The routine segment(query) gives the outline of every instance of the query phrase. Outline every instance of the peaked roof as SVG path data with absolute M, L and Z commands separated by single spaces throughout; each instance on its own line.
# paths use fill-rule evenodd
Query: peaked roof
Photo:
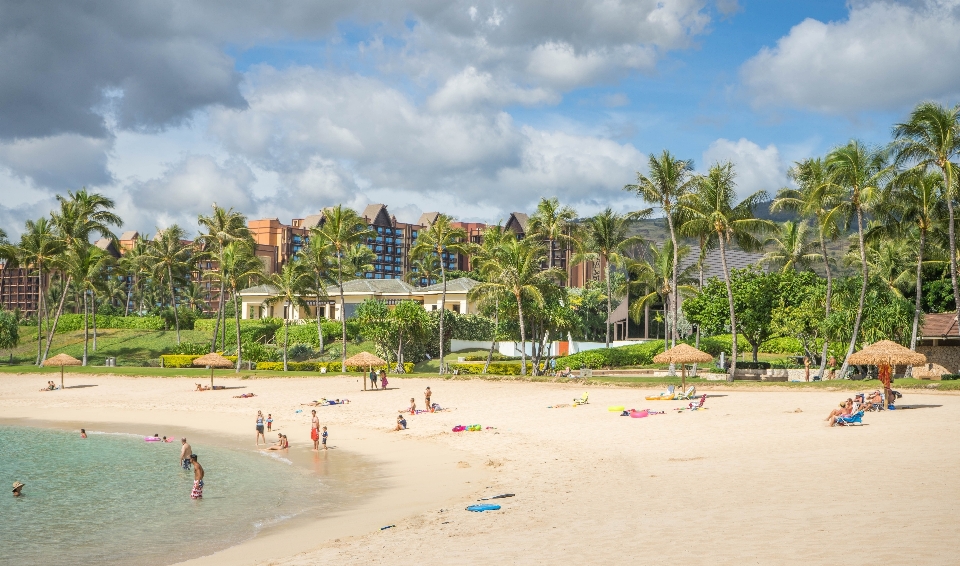
M 138 231 L 126 231 L 122 233 L 119 239 L 122 240 L 132 240 L 136 239 L 140 236 Z
M 240 291 L 240 295 L 255 295 L 260 294 L 269 295 L 273 295 L 277 293 L 277 288 L 273 286 L 264 284 L 260 284 L 255 286 L 249 287 Z
M 361 216 L 365 217 L 369 223 L 381 225 L 391 225 L 391 220 L 389 215 L 387 212 L 387 208 L 385 204 L 368 204 L 361 215 Z
M 399 279 L 356 279 L 344 283 L 344 293 L 408 293 L 415 292 L 415 288 L 411 285 Z M 335 291 L 331 291 L 331 295 Z
M 438 212 L 423 212 L 418 220 L 418 224 L 422 226 L 429 226 L 433 224 L 439 216 L 441 214 Z
M 447 281 L 447 292 L 467 292 L 469 291 L 479 284 L 479 282 L 470 278 L 463 277 Z M 442 282 L 419 289 L 422 292 L 442 292 L 443 288 Z
M 505 225 L 506 228 L 512 229 L 515 233 L 525 235 L 528 231 L 529 217 L 526 213 L 518 212 L 512 212 L 508 220 Z
M 763 254 L 743 251 L 736 248 L 726 250 L 726 257 L 728 269 L 743 269 L 752 265 L 760 266 L 766 271 L 766 267 L 759 262 L 763 258 Z M 704 260 L 704 281 L 712 277 L 723 278 L 722 263 L 718 249 L 709 249 Z M 678 268 L 682 270 L 697 263 L 700 252 L 698 246 L 692 246 L 689 254 L 680 260 Z M 692 273 L 694 277 L 699 276 L 695 267 Z
M 301 227 L 308 229 L 313 228 L 319 226 L 323 223 L 324 217 L 324 213 L 321 211 L 320 213 L 309 215 L 304 218 Z
M 93 244 L 98 248 L 109 254 L 115 258 L 119 258 L 121 254 L 117 249 L 112 239 L 106 238 L 100 238 Z
M 954 338 L 960 336 L 960 330 L 958 330 L 957 317 L 956 313 L 951 312 L 945 313 L 937 313 L 925 314 L 923 320 L 923 325 L 920 333 L 922 338 L 945 338 L 949 337 Z

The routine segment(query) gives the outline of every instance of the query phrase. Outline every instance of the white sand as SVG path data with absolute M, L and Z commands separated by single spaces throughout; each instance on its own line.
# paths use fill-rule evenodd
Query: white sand
M 217 380 L 244 389 L 195 393 L 190 379 L 68 376 L 66 383 L 98 386 L 50 393 L 37 392 L 48 376 L 0 377 L 0 414 L 4 417 L 180 425 L 251 437 L 256 410 L 271 412 L 298 451 L 309 445 L 307 411 L 291 419 L 299 403 L 321 397 L 350 397 L 351 405 L 318 408 L 322 423 L 330 427 L 332 445 L 378 459 L 388 470 L 392 486 L 362 507 L 299 529 L 287 529 L 193 562 L 200 564 L 488 564 L 607 564 L 627 560 L 647 564 L 678 560 L 688 564 L 957 564 L 960 493 L 956 480 L 960 458 L 960 396 L 907 393 L 900 405 L 921 408 L 866 414 L 864 427 L 842 429 L 825 427 L 824 416 L 849 394 L 842 392 L 783 392 L 710 391 L 706 411 L 675 413 L 681 402 L 644 402 L 648 390 L 608 387 L 591 389 L 588 407 L 548 409 L 548 404 L 567 403 L 584 391 L 576 386 L 531 383 L 392 379 L 393 391 L 361 393 L 357 378 Z M 420 407 L 426 384 L 433 388 L 435 401 L 456 411 L 407 417 L 411 430 L 390 433 L 397 411 L 415 397 Z M 518 496 L 500 501 L 502 511 L 470 514 L 463 509 L 480 497 L 508 492 Z M 667 414 L 637 420 L 607 412 L 610 405 L 667 410 Z M 453 425 L 477 423 L 497 429 L 453 434 Z M 232 399 L 231 395 L 253 391 L 255 399 Z

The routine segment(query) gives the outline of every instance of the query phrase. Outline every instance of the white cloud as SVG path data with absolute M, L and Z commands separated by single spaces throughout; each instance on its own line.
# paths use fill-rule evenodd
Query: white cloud
M 741 75 L 756 104 L 793 107 L 831 113 L 841 113 L 872 109 L 891 109 L 912 105 L 925 98 L 955 97 L 960 94 L 960 73 L 956 72 L 956 62 L 960 56 L 960 3 L 956 0 L 924 0 L 906 3 L 875 0 L 852 2 L 847 20 L 825 23 L 808 18 L 796 26 L 772 48 L 764 48 L 742 66 Z
M 523 89 L 513 84 L 505 83 L 494 78 L 490 73 L 482 72 L 471 66 L 467 68 L 461 73 L 452 77 L 435 93 L 430 97 L 428 103 L 431 109 L 440 111 L 449 110 L 467 110 L 482 106 L 499 108 L 515 104 L 529 106 L 544 104 L 554 104 L 559 102 L 559 96 L 552 92 L 542 88 Z
M 736 175 L 738 197 L 743 198 L 757 191 L 764 190 L 772 197 L 781 187 L 786 186 L 788 180 L 786 174 L 787 166 L 784 162 L 777 147 L 773 144 L 763 147 L 749 140 L 742 138 L 735 142 L 722 138 L 713 142 L 703 154 L 703 168 L 711 166 L 715 163 L 729 161 L 733 163 Z
M 49 137 L 21 139 L 0 144 L 0 166 L 8 169 L 11 174 L 25 181 L 33 182 L 36 186 L 62 192 L 69 190 L 77 190 L 85 185 L 98 185 L 112 182 L 112 176 L 107 167 L 107 153 L 113 140 L 88 137 L 72 134 L 63 134 Z

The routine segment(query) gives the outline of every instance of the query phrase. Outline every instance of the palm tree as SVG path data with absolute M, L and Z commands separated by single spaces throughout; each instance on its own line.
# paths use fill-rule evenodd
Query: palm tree
M 326 285 L 330 278 L 333 258 L 332 249 L 328 241 L 321 237 L 316 236 L 310 238 L 307 243 L 298 254 L 298 260 L 303 267 L 310 272 L 312 279 L 305 290 L 316 297 L 316 319 L 319 348 L 321 354 L 325 353 L 325 348 L 320 310 L 321 302 L 328 297 Z
M 247 240 L 236 240 L 226 245 L 222 254 L 223 262 L 220 266 L 220 276 L 224 278 L 226 286 L 234 303 L 235 325 L 237 355 L 236 372 L 240 371 L 242 360 L 242 345 L 240 325 L 241 316 L 240 309 L 239 292 L 252 282 L 262 277 L 264 268 L 264 264 L 253 252 L 251 243 Z
M 481 244 L 470 244 L 469 249 L 473 268 L 484 275 L 484 279 L 490 280 L 497 277 L 500 256 L 508 240 L 517 240 L 512 231 L 506 231 L 500 223 L 495 226 L 489 226 L 485 229 Z M 493 300 L 494 317 L 493 334 L 491 338 L 491 344 L 483 370 L 483 374 L 487 373 L 497 341 L 499 329 L 500 300 L 503 296 L 499 293 L 490 291 L 482 293 L 484 299 Z M 468 294 L 472 297 L 478 295 L 472 291 Z
M 354 211 L 341 205 L 324 210 L 324 217 L 322 225 L 311 229 L 311 239 L 319 237 L 328 242 L 336 262 L 335 274 L 340 296 L 340 314 L 342 331 L 341 370 L 345 371 L 347 335 L 346 330 L 346 316 L 343 283 L 356 277 L 355 271 L 345 271 L 344 261 L 350 249 L 374 233 L 363 219 Z
M 811 249 L 810 233 L 811 227 L 804 221 L 793 221 L 789 220 L 778 225 L 775 233 L 764 241 L 764 247 L 773 248 L 768 250 L 761 261 L 785 272 L 805 268 L 820 260 L 822 256 Z
M 852 219 L 856 220 L 861 266 L 861 291 L 851 339 L 840 373 L 843 377 L 848 366 L 848 360 L 855 348 L 860 330 L 869 275 L 864 234 L 864 213 L 875 204 L 892 172 L 892 168 L 888 164 L 887 153 L 884 149 L 868 147 L 861 142 L 854 140 L 844 146 L 836 148 L 828 154 L 826 161 L 827 169 L 831 180 L 842 192 L 843 196 L 838 207 L 849 225 Z
M 206 300 L 207 294 L 207 290 L 202 284 L 192 281 L 183 287 L 182 292 L 182 301 L 185 302 L 188 308 L 196 312 L 201 312 L 206 308 L 208 304 Z
M 181 340 L 175 288 L 175 279 L 181 279 L 184 272 L 189 271 L 191 260 L 192 251 L 191 247 L 184 243 L 185 231 L 175 224 L 157 233 L 159 234 L 150 242 L 146 258 L 153 276 L 159 281 L 165 281 L 167 285 L 173 310 L 178 345 Z
M 89 305 L 89 294 L 94 291 L 94 283 L 100 276 L 107 262 L 108 256 L 97 247 L 89 245 L 80 245 L 76 241 L 66 255 L 63 268 L 71 279 L 77 283 L 83 297 L 84 331 L 84 347 L 82 365 L 86 366 L 88 358 L 88 344 L 89 340 L 88 329 Z
M 433 255 L 439 258 L 442 286 L 440 309 L 440 315 L 439 374 L 445 373 L 444 353 L 444 336 L 445 301 L 447 289 L 446 276 L 447 263 L 452 260 L 455 254 L 464 253 L 466 249 L 466 232 L 461 228 L 453 228 L 452 223 L 452 218 L 444 214 L 440 214 L 428 228 L 420 232 L 416 242 L 410 252 L 412 257 L 421 258 Z
M 534 237 L 542 239 L 547 242 L 548 248 L 547 268 L 554 268 L 554 256 L 557 249 L 557 244 L 562 244 L 562 249 L 567 249 L 577 243 L 574 232 L 577 213 L 573 208 L 566 206 L 561 206 L 558 199 L 555 197 L 550 199 L 542 198 L 538 204 L 536 212 L 529 218 L 529 232 L 528 237 Z
M 896 163 L 901 166 L 905 164 L 912 164 L 914 168 L 923 171 L 931 169 L 939 171 L 943 179 L 943 188 L 948 214 L 948 239 L 951 279 L 958 316 L 960 316 L 960 289 L 957 277 L 957 253 L 955 231 L 955 219 L 954 200 L 957 196 L 956 190 L 960 179 L 960 166 L 955 161 L 960 155 L 960 105 L 949 108 L 930 102 L 923 102 L 912 111 L 907 122 L 896 125 L 893 130 Z
M 505 295 L 514 297 L 517 305 L 521 339 L 521 375 L 526 375 L 526 331 L 523 305 L 524 299 L 532 300 L 537 305 L 544 305 L 544 298 L 540 287 L 552 281 L 562 279 L 564 273 L 556 268 L 541 269 L 546 253 L 544 243 L 531 239 L 518 240 L 514 238 L 507 238 L 500 253 L 495 257 L 496 267 L 488 267 L 495 277 L 476 286 L 471 290 L 471 296 L 478 297 Z
M 412 259 L 410 272 L 406 274 L 407 281 L 415 286 L 419 287 L 424 278 L 427 282 L 427 287 L 435 282 L 436 274 L 441 270 L 441 263 L 438 257 L 432 254 L 423 257 Z
M 41 218 L 35 221 L 28 220 L 18 246 L 14 251 L 17 261 L 23 266 L 31 266 L 36 270 L 38 278 L 37 318 L 38 337 L 36 362 L 38 366 L 42 360 L 42 335 L 43 321 L 46 316 L 46 291 L 44 287 L 46 280 L 46 273 L 56 262 L 63 250 L 63 242 L 54 231 L 53 225 L 45 218 Z
M 623 189 L 635 192 L 646 202 L 661 208 L 667 221 L 673 249 L 679 249 L 676 233 L 674 213 L 680 198 L 691 190 L 695 184 L 696 180 L 693 170 L 694 165 L 692 160 L 683 160 L 675 158 L 669 151 L 664 150 L 660 156 L 650 154 L 648 159 L 649 177 L 637 172 L 637 184 L 627 185 Z M 678 288 L 677 275 L 678 266 L 676 253 L 674 254 L 672 267 L 671 288 L 675 291 L 670 301 L 672 309 L 672 345 L 676 345 L 677 336 L 678 300 L 675 292 Z
M 583 254 L 584 258 L 593 257 L 597 258 L 604 267 L 604 276 L 606 284 L 607 296 L 606 348 L 610 348 L 610 318 L 612 311 L 611 265 L 623 265 L 626 256 L 626 252 L 630 247 L 643 243 L 641 236 L 630 236 L 629 232 L 634 223 L 641 218 L 649 216 L 651 209 L 623 214 L 617 214 L 610 207 L 585 221 L 584 228 L 586 239 L 585 248 L 590 251 Z
M 130 283 L 127 287 L 127 296 L 125 300 L 124 316 L 128 315 L 132 304 L 138 304 L 137 312 L 144 311 L 142 283 L 141 277 L 146 273 L 146 258 L 148 254 L 148 244 L 143 238 L 137 238 L 134 242 L 132 247 L 123 254 L 119 261 L 120 270 L 130 278 Z
M 354 278 L 363 278 L 368 273 L 373 271 L 374 267 L 373 263 L 377 260 L 377 254 L 365 244 L 358 242 L 349 248 L 346 252 L 344 259 L 344 266 Z
M 222 263 L 222 256 L 224 247 L 231 242 L 241 239 L 251 238 L 251 234 L 247 226 L 246 217 L 232 208 L 226 210 L 214 203 L 212 205 L 213 211 L 210 216 L 199 215 L 198 222 L 203 230 L 198 237 L 198 242 L 210 248 L 209 254 L 216 259 L 218 266 Z M 225 321 L 224 302 L 224 283 L 221 277 L 216 277 L 219 281 L 218 310 L 210 351 L 212 353 L 215 349 L 221 321 Z
M 274 288 L 274 294 L 267 299 L 267 304 L 275 304 L 279 303 L 284 305 L 283 318 L 284 335 L 283 354 L 283 370 L 287 372 L 288 323 L 294 307 L 306 307 L 307 303 L 302 297 L 302 293 L 308 283 L 309 275 L 302 265 L 295 260 L 286 263 L 279 272 L 271 274 L 267 284 Z
M 831 267 L 832 261 L 827 248 L 827 241 L 834 241 L 841 236 L 842 210 L 842 193 L 836 185 L 832 183 L 825 163 L 821 158 L 799 161 L 787 172 L 798 188 L 784 188 L 779 191 L 771 206 L 771 212 L 785 210 L 799 213 L 801 217 L 811 219 L 815 225 L 826 278 L 825 307 L 825 318 L 830 316 L 832 307 L 833 280 Z M 826 368 L 829 343 L 825 337 L 822 350 L 819 374 L 823 376 Z
M 726 254 L 727 245 L 733 240 L 742 250 L 760 249 L 761 243 L 757 236 L 773 229 L 775 225 L 770 221 L 755 218 L 754 211 L 757 205 L 768 197 L 765 191 L 758 191 L 735 204 L 736 190 L 734 165 L 729 162 L 714 164 L 707 175 L 700 177 L 695 191 L 681 197 L 679 204 L 687 221 L 681 228 L 681 234 L 697 234 L 706 232 L 709 226 L 716 234 L 727 293 L 732 336 L 731 369 L 728 380 L 732 381 L 736 370 L 737 354 L 737 324 Z
M 653 244 L 649 245 L 650 260 L 627 260 L 627 270 L 631 276 L 628 287 L 641 289 L 647 293 L 630 304 L 629 312 L 635 321 L 640 319 L 648 306 L 652 304 L 659 298 L 667 306 L 677 295 L 688 296 L 695 294 L 697 288 L 692 285 L 696 282 L 693 272 L 696 266 L 692 264 L 678 272 L 676 280 L 679 287 L 675 294 L 673 288 L 673 276 L 674 254 L 681 259 L 690 254 L 689 246 L 682 246 L 677 254 L 673 253 L 672 241 L 667 240 L 659 247 Z

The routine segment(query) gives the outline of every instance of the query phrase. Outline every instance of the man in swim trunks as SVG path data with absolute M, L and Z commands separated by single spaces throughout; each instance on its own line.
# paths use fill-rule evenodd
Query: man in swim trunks
M 192 453 L 192 449 L 185 437 L 181 439 L 182 447 L 180 455 L 181 465 L 184 470 L 189 470 L 191 463 L 190 456 Z
M 316 414 L 316 410 L 312 410 L 311 434 L 311 438 L 314 444 L 313 451 L 319 451 L 319 420 Z
M 190 461 L 194 468 L 195 479 L 193 489 L 191 493 L 191 498 L 196 499 L 202 499 L 202 492 L 204 485 L 203 479 L 204 477 L 204 472 L 203 467 L 199 464 L 197 454 L 190 454 Z
M 431 399 L 432 393 L 430 387 L 428 386 L 425 391 L 425 410 L 430 411 L 432 407 L 431 403 Z

